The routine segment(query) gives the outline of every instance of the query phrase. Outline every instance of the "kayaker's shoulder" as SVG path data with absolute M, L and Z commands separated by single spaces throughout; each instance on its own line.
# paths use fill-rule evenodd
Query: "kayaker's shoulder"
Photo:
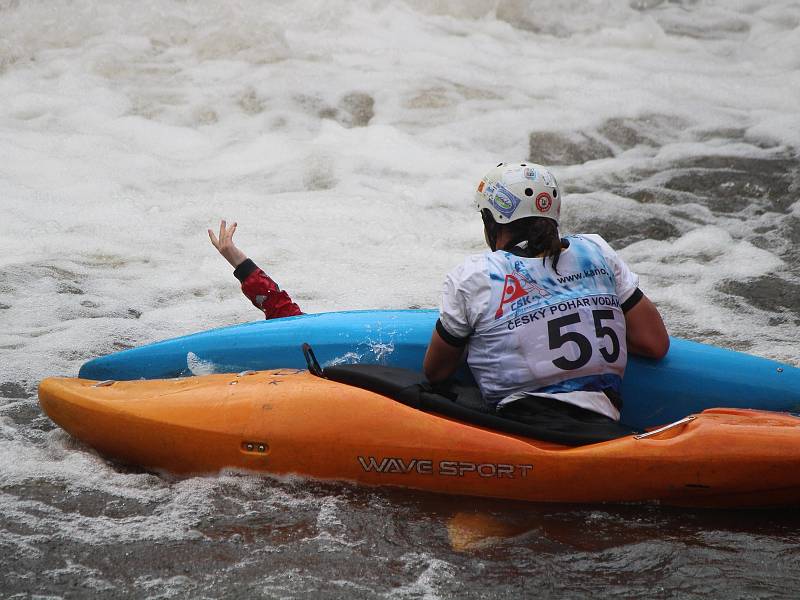
M 448 274 L 451 278 L 466 279 L 488 273 L 488 252 L 482 252 L 473 254 L 466 257 L 458 264 L 451 269 Z
M 601 235 L 594 233 L 575 233 L 561 237 L 570 245 L 575 244 L 584 244 L 588 243 L 598 247 L 605 252 L 615 252 L 611 246 Z

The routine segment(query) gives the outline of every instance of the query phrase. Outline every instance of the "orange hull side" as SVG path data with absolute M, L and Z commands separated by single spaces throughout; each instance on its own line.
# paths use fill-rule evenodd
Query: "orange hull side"
M 694 420 L 640 440 L 630 437 L 594 445 L 570 448 L 483 429 L 412 409 L 380 395 L 291 370 L 260 372 L 249 376 L 215 375 L 183 379 L 120 382 L 96 388 L 91 380 L 48 378 L 40 385 L 39 398 L 44 411 L 66 431 L 111 458 L 129 464 L 181 474 L 216 472 L 228 468 L 356 482 L 368 485 L 392 485 L 437 492 L 545 502 L 583 503 L 657 501 L 670 505 L 736 507 L 800 504 L 800 420 L 788 415 L 755 411 L 715 409 L 701 414 Z

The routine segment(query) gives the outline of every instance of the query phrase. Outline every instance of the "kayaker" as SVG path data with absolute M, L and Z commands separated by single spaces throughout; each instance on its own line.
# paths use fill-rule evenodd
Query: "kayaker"
M 446 276 L 439 317 L 424 360 L 424 374 L 433 384 L 448 380 L 465 358 L 487 404 L 501 416 L 528 423 L 583 431 L 590 442 L 630 434 L 631 430 L 620 424 L 621 386 L 628 352 L 656 359 L 663 357 L 669 348 L 669 337 L 657 308 L 638 288 L 638 277 L 600 235 L 580 234 L 561 238 L 558 231 L 562 193 L 551 171 L 535 163 L 500 163 L 479 182 L 475 201 L 483 219 L 485 239 L 490 251 L 469 257 Z
M 211 242 L 219 252 L 234 268 L 234 276 L 240 281 L 242 291 L 251 302 L 264 313 L 266 319 L 294 316 L 303 314 L 298 305 L 294 303 L 288 294 L 279 288 L 278 284 L 273 280 L 238 248 L 232 240 L 237 227 L 235 222 L 228 227 L 226 221 L 221 220 L 218 238 L 210 228 L 208 232 Z

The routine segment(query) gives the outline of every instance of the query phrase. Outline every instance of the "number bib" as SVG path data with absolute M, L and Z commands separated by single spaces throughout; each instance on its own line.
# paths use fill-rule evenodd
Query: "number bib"
M 507 328 L 511 330 L 538 387 L 542 388 L 571 379 L 608 374 L 623 375 L 627 358 L 625 343 L 625 321 L 616 296 L 606 295 L 580 297 L 542 306 L 508 321 Z

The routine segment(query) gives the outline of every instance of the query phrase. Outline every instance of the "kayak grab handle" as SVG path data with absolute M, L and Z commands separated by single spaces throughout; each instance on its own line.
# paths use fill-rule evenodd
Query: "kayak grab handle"
M 302 349 L 309 371 L 314 375 L 320 377 L 324 377 L 323 370 L 318 361 L 311 346 L 307 343 L 302 343 Z
M 697 415 L 691 415 L 670 424 L 664 426 L 655 430 L 632 436 L 637 440 L 646 438 L 660 433 L 673 428 L 682 424 L 687 423 L 695 419 Z
M 112 385 L 117 382 L 115 381 L 117 380 L 104 380 L 95 383 L 90 387 L 107 387 Z

